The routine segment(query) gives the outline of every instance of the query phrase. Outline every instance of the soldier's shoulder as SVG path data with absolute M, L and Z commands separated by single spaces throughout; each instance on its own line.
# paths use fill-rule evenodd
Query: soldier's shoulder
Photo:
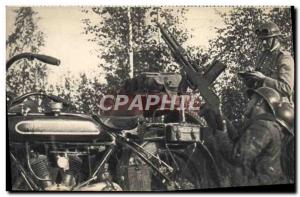
M 279 55 L 283 58 L 292 58 L 292 56 L 290 52 L 283 48 L 281 48 L 277 51 L 279 51 Z
M 275 118 L 273 116 L 266 114 L 268 115 L 261 115 L 253 121 L 253 125 L 252 123 L 251 128 L 253 128 L 263 130 L 271 130 L 275 128 L 273 127 L 277 127 L 277 123 Z
M 279 50 L 279 55 L 278 62 L 280 62 L 280 63 L 285 65 L 292 66 L 294 65 L 294 60 L 290 52 L 286 50 L 282 49 Z
M 271 120 L 263 119 L 256 119 L 258 120 L 254 121 L 254 126 L 257 127 L 261 127 L 268 128 L 272 126 L 275 121 Z

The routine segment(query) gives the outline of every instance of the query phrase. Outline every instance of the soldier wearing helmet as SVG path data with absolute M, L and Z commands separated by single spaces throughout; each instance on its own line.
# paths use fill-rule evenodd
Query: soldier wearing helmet
M 294 61 L 290 53 L 284 50 L 282 47 L 279 39 L 282 35 L 278 27 L 275 23 L 271 22 L 265 22 L 258 26 L 255 32 L 260 43 L 259 48 L 261 50 L 256 65 L 256 71 L 252 72 L 252 76 L 257 82 L 255 88 L 263 86 L 272 88 L 279 92 L 285 101 L 292 101 L 292 97 L 294 86 Z
M 276 120 L 284 127 L 284 131 L 286 131 L 288 135 L 294 136 L 294 109 L 293 105 L 292 105 L 288 102 L 281 102 L 277 104 L 275 108 Z
M 235 138 L 230 138 L 230 129 L 233 129 L 232 126 L 228 127 L 226 125 L 226 120 L 223 121 L 223 127 L 219 125 L 220 130 L 217 130 L 215 137 L 220 150 L 224 158 L 234 165 L 243 169 L 243 180 L 239 180 L 239 185 L 257 185 L 280 184 L 286 182 L 281 166 L 281 145 L 283 136 L 282 127 L 276 120 L 275 116 L 276 110 L 275 106 L 279 103 L 281 98 L 278 92 L 271 88 L 267 87 L 261 87 L 257 89 L 251 89 L 247 91 L 250 98 L 250 101 L 247 106 L 245 114 L 249 119 L 249 120 L 239 132 L 239 136 Z
M 294 106 L 290 103 L 286 102 L 282 102 L 275 106 L 276 121 L 283 127 L 284 137 L 282 140 L 282 151 L 281 162 L 283 171 L 286 179 L 288 183 L 294 183 L 295 177 L 295 153 L 294 148 L 295 150 L 294 129 Z

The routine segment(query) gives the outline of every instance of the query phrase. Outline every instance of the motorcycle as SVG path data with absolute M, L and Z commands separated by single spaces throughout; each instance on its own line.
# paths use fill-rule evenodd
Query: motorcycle
M 163 111 L 155 110 L 151 113 L 140 116 L 109 116 L 78 113 L 72 103 L 56 96 L 40 92 L 31 92 L 16 98 L 11 97 L 7 99 L 7 133 L 9 146 L 10 166 L 10 190 L 15 191 L 166 191 L 200 189 L 220 186 L 218 169 L 215 160 L 203 141 L 201 134 L 206 128 L 201 126 L 201 122 L 196 115 L 187 111 Z M 25 53 L 14 57 L 7 62 L 7 70 L 16 61 L 22 58 L 35 59 L 53 65 L 59 65 L 59 60 L 49 56 Z M 149 73 L 142 76 L 153 79 L 162 74 L 156 73 Z M 164 74 L 165 78 L 175 77 L 175 74 Z M 166 88 L 161 88 L 161 92 L 166 93 Z M 131 82 L 138 79 L 134 78 Z

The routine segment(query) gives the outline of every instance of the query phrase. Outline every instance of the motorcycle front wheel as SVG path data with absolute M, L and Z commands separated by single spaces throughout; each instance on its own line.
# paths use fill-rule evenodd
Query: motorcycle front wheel
M 153 174 L 151 184 L 152 182 L 152 191 L 164 191 L 187 190 L 195 190 L 207 188 L 211 188 L 211 177 L 209 171 L 207 168 L 207 163 L 204 159 L 195 161 L 192 154 L 188 154 L 185 150 L 181 149 L 177 150 L 171 149 L 165 148 L 167 149 L 159 149 L 156 155 L 162 160 L 166 163 L 173 168 L 173 172 L 169 174 L 170 179 L 169 183 L 162 183 L 164 182 L 161 177 L 154 173 Z M 164 171 L 164 169 L 161 170 Z

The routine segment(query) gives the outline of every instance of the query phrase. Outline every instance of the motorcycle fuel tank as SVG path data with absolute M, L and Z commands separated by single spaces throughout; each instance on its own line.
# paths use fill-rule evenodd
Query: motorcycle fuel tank
M 62 113 L 58 115 L 48 115 L 41 113 L 34 113 L 25 115 L 12 114 L 8 115 L 7 120 L 7 129 L 8 127 L 10 141 L 37 141 L 35 140 L 44 141 L 88 141 L 100 139 L 98 140 L 103 141 L 111 140 L 111 138 L 97 123 L 94 119 L 87 115 L 81 114 Z

